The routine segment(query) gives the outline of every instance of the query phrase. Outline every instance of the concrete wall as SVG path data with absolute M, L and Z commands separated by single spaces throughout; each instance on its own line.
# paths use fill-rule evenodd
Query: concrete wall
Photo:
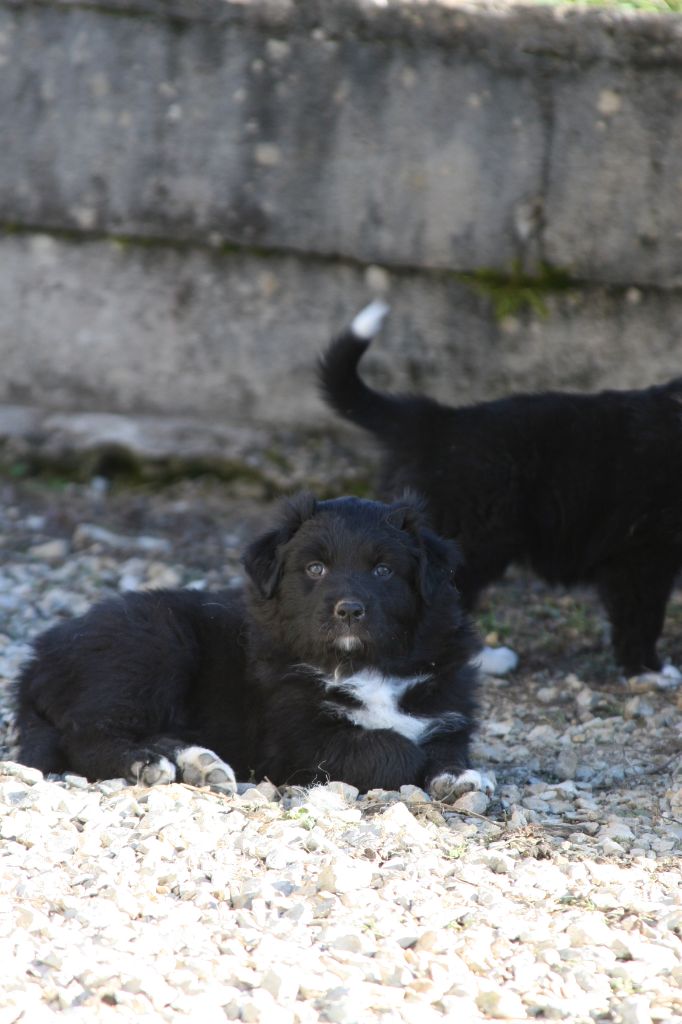
M 682 18 L 536 7 L 476 8 L 445 3 L 294 0 L 0 0 L 0 261 L 0 402 L 49 410 L 190 416 L 211 424 L 268 430 L 326 425 L 311 379 L 314 359 L 327 337 L 377 290 L 385 291 L 394 308 L 391 322 L 366 367 L 382 385 L 419 388 L 454 402 L 544 386 L 594 387 L 646 384 L 682 371 Z

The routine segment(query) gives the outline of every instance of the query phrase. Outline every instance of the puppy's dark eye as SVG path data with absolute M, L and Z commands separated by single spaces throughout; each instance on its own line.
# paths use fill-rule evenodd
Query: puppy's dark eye
M 373 568 L 372 573 L 376 576 L 385 578 L 391 576 L 393 572 L 392 568 L 387 565 L 383 563 L 379 563 Z
M 320 562 L 311 562 L 306 567 L 306 573 L 313 578 L 322 578 L 328 571 L 325 565 Z

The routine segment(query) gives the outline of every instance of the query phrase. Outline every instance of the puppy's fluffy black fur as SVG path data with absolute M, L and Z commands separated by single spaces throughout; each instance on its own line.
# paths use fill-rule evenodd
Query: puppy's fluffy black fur
M 317 502 L 307 494 L 285 503 L 278 524 L 249 546 L 242 561 L 248 577 L 244 592 L 204 593 L 186 590 L 131 593 L 96 606 L 84 616 L 54 627 L 37 639 L 35 653 L 18 680 L 19 760 L 48 772 L 75 771 L 91 779 L 122 777 L 149 782 L 181 777 L 188 781 L 232 781 L 212 753 L 231 766 L 238 779 L 267 777 L 277 784 L 343 780 L 363 790 L 411 783 L 425 785 L 444 772 L 459 774 L 468 768 L 468 742 L 472 727 L 474 673 L 468 663 L 477 646 L 452 581 L 458 555 L 454 544 L 441 540 L 424 525 L 421 509 L 408 499 L 389 506 L 352 498 Z M 187 748 L 193 750 L 191 770 L 187 769 Z
M 456 576 L 465 606 L 471 609 L 481 588 L 500 577 L 510 563 L 525 563 L 550 584 L 595 583 L 609 616 L 615 657 L 628 675 L 662 667 L 655 647 L 662 629 L 668 597 L 682 560 L 682 378 L 649 389 L 581 394 L 564 393 L 524 394 L 459 408 L 450 408 L 423 396 L 378 394 L 358 377 L 357 366 L 387 309 L 376 302 L 330 345 L 319 366 L 323 396 L 338 413 L 375 435 L 384 450 L 382 494 L 389 495 L 409 486 L 425 496 L 435 529 L 459 542 L 465 559 Z

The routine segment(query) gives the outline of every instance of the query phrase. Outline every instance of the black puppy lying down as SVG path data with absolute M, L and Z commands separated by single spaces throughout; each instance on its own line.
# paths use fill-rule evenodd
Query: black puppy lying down
M 19 760 L 48 772 L 74 771 L 92 779 L 119 777 L 145 784 L 177 780 L 232 788 L 236 779 L 267 778 L 279 785 L 341 780 L 365 790 L 375 787 L 394 788 L 410 783 L 428 787 L 439 798 L 452 798 L 469 789 L 492 789 L 489 779 L 469 768 L 468 744 L 473 725 L 475 672 L 469 663 L 477 643 L 452 581 L 458 552 L 423 525 L 421 509 L 408 500 L 390 506 L 352 498 L 318 502 L 305 493 L 284 504 L 278 524 L 249 546 L 242 561 L 248 577 L 244 592 L 203 593 L 189 590 L 131 593 L 96 606 L 85 615 L 50 629 L 36 640 L 34 656 L 18 679 Z
M 509 563 L 525 563 L 549 583 L 595 583 L 610 619 L 615 657 L 628 676 L 662 669 L 655 646 L 662 629 L 667 601 L 682 559 L 682 378 L 644 390 L 592 394 L 552 393 L 516 396 L 453 409 L 423 396 L 378 394 L 359 378 L 356 367 L 389 308 L 379 301 L 369 305 L 329 347 L 319 367 L 323 394 L 335 410 L 377 437 L 384 451 L 383 493 L 394 494 L 409 486 L 425 496 L 435 529 L 460 543 L 464 558 L 456 577 L 465 608 L 471 609 L 480 590 L 503 574 Z M 659 685 L 677 685 L 682 676 L 668 665 L 659 676 Z

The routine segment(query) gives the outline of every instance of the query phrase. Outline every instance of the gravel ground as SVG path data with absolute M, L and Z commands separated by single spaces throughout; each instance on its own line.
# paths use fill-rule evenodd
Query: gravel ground
M 565 595 L 516 574 L 489 591 L 479 619 L 490 640 L 509 641 L 521 654 L 521 667 L 510 680 L 484 680 L 476 762 L 497 774 L 498 790 L 490 803 L 477 793 L 450 808 L 412 787 L 360 796 L 350 787 L 335 783 L 308 791 L 244 785 L 234 798 L 180 784 L 147 790 L 114 780 L 92 785 L 75 776 L 49 779 L 9 761 L 0 764 L 0 1024 L 67 1018 L 76 1021 L 261 1021 L 265 1024 L 399 1022 L 550 1019 L 647 1024 L 682 1020 L 682 904 L 679 857 L 682 846 L 682 755 L 680 703 L 676 695 L 619 680 L 610 661 L 602 615 L 589 592 Z M 111 491 L 97 478 L 89 485 L 5 484 L 0 493 L 0 758 L 12 752 L 9 686 L 34 634 L 66 615 L 80 613 L 96 598 L 132 587 L 170 585 L 219 586 L 236 577 L 243 538 L 267 516 L 267 506 L 214 485 L 186 483 L 155 493 Z M 682 603 L 678 594 L 671 604 L 665 651 L 682 664 Z

